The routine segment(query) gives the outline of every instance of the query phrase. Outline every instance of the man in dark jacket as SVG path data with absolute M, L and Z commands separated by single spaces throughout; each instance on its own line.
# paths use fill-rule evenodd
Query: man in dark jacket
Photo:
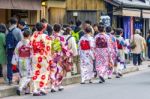
M 18 28 L 23 32 L 26 30 L 29 30 L 30 29 L 27 25 L 24 20 L 19 20 L 18 24 Z
M 8 60 L 7 67 L 7 77 L 9 81 L 9 85 L 12 84 L 12 79 L 13 73 L 11 61 L 12 59 L 14 50 L 18 42 L 23 39 L 23 35 L 20 29 L 18 28 L 17 27 L 17 19 L 13 18 L 12 17 L 9 21 L 9 23 L 10 25 L 8 34 L 6 36 L 6 42 L 7 56 L 7 62 Z M 12 37 L 13 35 L 13 41 L 11 41 L 12 39 L 11 35 Z

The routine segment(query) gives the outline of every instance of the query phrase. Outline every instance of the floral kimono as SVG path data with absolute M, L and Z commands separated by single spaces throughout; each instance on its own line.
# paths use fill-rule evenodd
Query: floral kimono
M 103 33 L 96 35 L 95 40 L 96 47 L 95 50 L 96 64 L 96 69 L 99 77 L 104 77 L 106 72 L 107 72 L 110 60 L 111 60 L 111 44 L 109 36 L 106 34 Z
M 116 66 L 117 58 L 118 53 L 117 55 L 118 51 L 117 44 L 116 37 L 113 35 L 109 33 L 107 34 L 110 38 L 111 50 L 111 52 L 112 60 L 114 64 L 113 63 L 113 67 L 115 64 Z M 108 71 L 108 77 L 112 78 L 111 77 L 113 72 L 113 68 L 109 68 Z
M 117 36 L 117 44 L 118 50 L 117 63 L 117 70 L 120 74 L 122 70 L 123 69 L 125 68 L 125 50 L 126 44 L 124 38 L 120 36 Z
M 51 38 L 45 34 L 44 35 L 42 31 L 35 31 L 32 36 L 31 38 L 31 42 L 30 42 L 32 50 L 32 59 L 33 75 L 33 79 L 32 77 L 34 89 L 34 93 L 38 93 L 40 91 L 38 90 L 43 91 L 44 91 L 44 87 L 48 85 L 47 84 L 49 78 L 50 68 L 51 63 L 52 65 L 51 50 Z
M 12 64 L 16 66 L 18 66 L 19 69 L 20 79 L 21 77 L 19 85 L 19 90 L 22 91 L 24 87 L 25 88 L 26 88 L 28 83 L 31 81 L 32 74 L 31 59 L 30 54 L 31 56 L 30 43 L 29 45 L 30 41 L 27 39 L 23 39 L 25 40 L 20 41 L 17 45 L 15 49 L 14 54 L 12 60 Z M 25 49 L 25 51 L 22 50 Z
M 65 47 L 65 41 L 64 37 L 59 34 L 54 33 L 52 36 L 53 41 L 52 46 L 53 62 L 54 62 L 51 66 L 50 79 L 51 77 L 52 90 L 55 90 L 56 92 L 56 89 L 61 87 L 62 82 L 64 75 L 63 65 L 62 63 L 64 55 L 63 50 Z
M 92 36 L 88 35 L 84 35 L 83 38 L 82 36 L 79 42 L 79 47 L 80 61 L 81 75 L 81 82 L 84 83 L 86 79 L 87 80 L 91 80 L 94 76 L 94 74 L 93 69 L 94 71 L 93 64 L 93 60 L 95 59 L 94 54 L 94 49 L 95 45 L 94 42 L 94 38 Z

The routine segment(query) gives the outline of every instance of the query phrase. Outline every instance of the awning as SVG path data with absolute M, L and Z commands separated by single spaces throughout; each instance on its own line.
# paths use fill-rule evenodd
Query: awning
M 41 10 L 41 0 L 0 0 L 0 9 L 14 9 L 29 10 Z
M 116 11 L 112 14 L 117 15 L 128 16 L 141 17 L 141 10 L 137 9 L 136 9 L 125 8 L 121 9 L 117 11 Z
M 142 10 L 142 14 L 143 18 L 150 18 L 150 10 Z

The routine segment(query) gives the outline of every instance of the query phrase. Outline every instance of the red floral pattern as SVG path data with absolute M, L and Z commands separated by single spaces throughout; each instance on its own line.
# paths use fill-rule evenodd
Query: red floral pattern
M 40 75 L 40 71 L 38 69 L 35 73 L 35 75 L 38 75 L 36 76 Z
M 44 86 L 44 82 L 40 81 L 39 86 L 42 87 Z
M 39 63 L 42 62 L 42 57 L 40 56 L 39 55 L 38 60 Z

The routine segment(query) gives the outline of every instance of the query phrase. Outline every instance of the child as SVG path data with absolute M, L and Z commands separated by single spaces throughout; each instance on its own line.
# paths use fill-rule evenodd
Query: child
M 16 47 L 14 53 L 12 61 L 13 66 L 18 66 L 19 70 L 20 78 L 21 78 L 19 83 L 19 87 L 17 91 L 17 94 L 20 95 L 21 95 L 22 92 L 23 94 L 23 89 L 27 88 L 27 86 L 31 80 L 31 70 L 32 72 L 31 65 L 31 60 L 30 55 L 31 57 L 30 48 L 30 44 L 29 46 L 30 39 L 29 41 L 30 36 L 30 32 L 31 31 L 28 30 L 24 31 L 23 35 L 24 37 L 24 39 L 19 42 Z

